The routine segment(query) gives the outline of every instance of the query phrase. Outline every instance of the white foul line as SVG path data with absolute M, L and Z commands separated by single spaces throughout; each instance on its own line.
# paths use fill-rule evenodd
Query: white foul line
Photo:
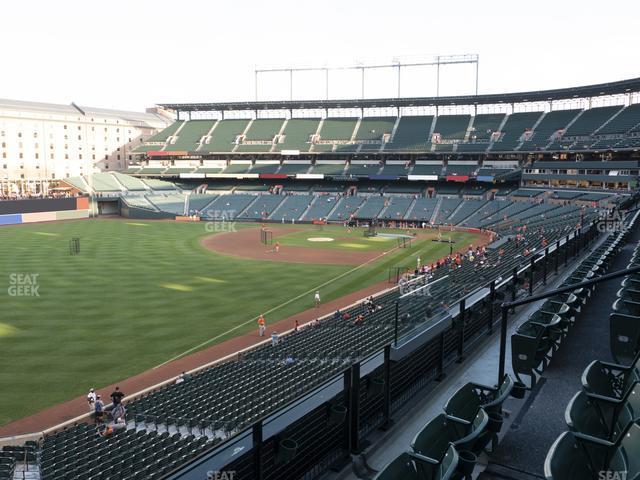
M 338 280 L 343 277 L 363 267 L 389 253 L 400 248 L 396 246 L 390 250 L 381 254 L 354 268 L 322 284 L 312 288 L 305 292 L 283 303 L 264 312 L 264 314 L 269 314 L 289 304 L 296 300 Z M 152 369 L 156 369 L 178 359 L 183 357 L 188 354 L 203 347 L 228 334 L 252 322 L 257 321 L 258 317 L 256 316 L 214 337 L 203 342 L 160 364 Z

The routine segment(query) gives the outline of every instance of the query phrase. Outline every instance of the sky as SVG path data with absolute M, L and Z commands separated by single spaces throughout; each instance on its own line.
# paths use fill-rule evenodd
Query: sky
M 112 0 L 108 2 L 22 0 L 4 5 L 0 33 L 0 98 L 70 104 L 140 111 L 162 102 L 250 101 L 255 98 L 254 71 L 255 67 L 326 66 L 391 63 L 395 59 L 402 61 L 429 59 L 435 55 L 479 54 L 479 93 L 515 92 L 591 84 L 640 77 L 640 4 L 637 0 L 583 1 L 568 0 L 504 1 L 485 2 L 460 0 L 446 2 L 357 0 L 292 1 Z M 475 89 L 474 65 L 442 67 L 439 94 L 472 94 Z M 403 68 L 401 86 L 401 96 L 435 96 L 435 68 Z M 395 69 L 369 70 L 365 78 L 365 98 L 397 96 L 397 79 Z M 331 98 L 351 98 L 362 96 L 360 72 L 355 70 L 331 72 L 328 91 Z M 325 97 L 324 73 L 294 74 L 293 99 Z M 261 74 L 257 92 L 260 99 L 288 99 L 290 90 L 288 74 Z

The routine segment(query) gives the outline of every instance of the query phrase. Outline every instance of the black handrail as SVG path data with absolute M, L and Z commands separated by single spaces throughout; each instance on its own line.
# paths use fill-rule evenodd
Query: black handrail
M 640 272 L 640 266 L 630 268 L 618 271 L 574 284 L 556 289 L 548 292 L 530 296 L 522 299 L 502 303 L 501 307 L 502 311 L 501 324 L 500 349 L 499 365 L 498 384 L 502 381 L 505 371 L 506 347 L 506 341 L 508 321 L 508 313 L 510 309 L 518 306 L 527 304 L 553 296 L 564 293 L 573 292 L 581 288 L 587 287 L 614 279 L 636 273 Z

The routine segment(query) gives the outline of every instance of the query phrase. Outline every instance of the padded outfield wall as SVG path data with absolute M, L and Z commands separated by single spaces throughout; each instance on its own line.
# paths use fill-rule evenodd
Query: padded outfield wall
M 0 225 L 9 225 L 75 219 L 89 218 L 89 199 L 86 197 L 75 197 L 73 198 L 32 199 L 0 201 Z

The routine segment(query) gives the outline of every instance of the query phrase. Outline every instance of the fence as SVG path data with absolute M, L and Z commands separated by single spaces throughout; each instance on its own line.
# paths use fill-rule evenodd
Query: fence
M 165 477 L 172 480 L 199 480 L 214 472 L 234 472 L 234 479 L 274 480 L 284 478 L 314 479 L 330 468 L 340 469 L 349 459 L 349 455 L 361 452 L 371 431 L 389 425 L 395 413 L 408 401 L 446 375 L 447 370 L 453 363 L 460 362 L 485 338 L 494 334 L 500 321 L 500 305 L 507 299 L 515 300 L 518 288 L 528 281 L 531 292 L 536 286 L 546 284 L 549 273 L 558 272 L 561 264 L 566 265 L 599 235 L 595 227 L 591 225 L 573 233 L 545 248 L 543 253 L 532 258 L 523 266 L 514 268 L 511 274 L 471 293 L 436 317 L 366 358 L 347 367 L 344 371 L 275 413 L 269 415 L 183 467 Z

